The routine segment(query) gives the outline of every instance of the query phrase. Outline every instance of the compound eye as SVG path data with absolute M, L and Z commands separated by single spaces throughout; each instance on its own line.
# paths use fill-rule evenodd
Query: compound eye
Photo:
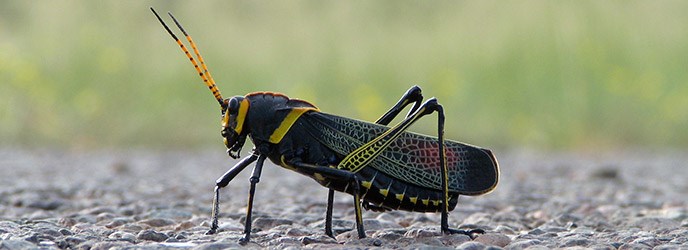
M 229 101 L 229 103 L 228 110 L 231 115 L 236 115 L 238 112 L 240 103 L 238 99 L 236 98 L 231 98 Z

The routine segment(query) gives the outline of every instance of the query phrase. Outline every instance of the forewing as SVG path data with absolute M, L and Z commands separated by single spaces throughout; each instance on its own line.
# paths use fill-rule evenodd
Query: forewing
M 389 147 L 382 152 L 380 156 L 370 163 L 370 167 L 407 182 L 431 189 L 441 190 L 441 170 L 439 162 L 439 151 L 437 138 L 411 132 L 404 132 L 398 139 L 391 143 Z M 445 140 L 445 146 L 447 154 L 447 163 L 449 175 L 449 191 L 467 195 L 475 195 L 489 192 L 496 186 L 498 179 L 498 165 L 491 151 L 474 146 L 450 140 Z M 346 155 L 381 134 L 389 128 L 385 126 L 318 112 L 310 112 L 302 117 L 313 136 L 335 152 Z

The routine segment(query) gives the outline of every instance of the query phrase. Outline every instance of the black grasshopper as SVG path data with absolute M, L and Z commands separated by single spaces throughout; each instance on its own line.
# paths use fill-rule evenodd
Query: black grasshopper
M 444 113 L 442 107 L 434 97 L 424 102 L 420 88 L 415 86 L 409 89 L 393 107 L 374 123 L 324 113 L 311 103 L 272 92 L 259 92 L 223 99 L 191 38 L 171 14 L 171 18 L 186 37 L 196 56 L 199 63 L 151 7 L 158 19 L 188 57 L 221 106 L 222 118 L 221 133 L 229 155 L 237 159 L 248 136 L 255 146 L 251 154 L 243 159 L 216 181 L 210 234 L 215 233 L 218 227 L 219 189 L 225 187 L 240 172 L 252 163 L 256 162 L 251 178 L 243 242 L 249 241 L 251 229 L 251 209 L 256 185 L 259 181 L 264 161 L 269 158 L 273 163 L 308 176 L 329 189 L 325 226 L 325 233 L 333 238 L 332 213 L 334 190 L 353 195 L 358 237 L 366 237 L 362 221 L 361 206 L 375 211 L 400 210 L 423 212 L 441 212 L 441 231 L 445 233 L 461 233 L 469 235 L 483 232 L 479 229 L 467 231 L 448 228 L 448 212 L 455 208 L 459 195 L 478 195 L 487 193 L 494 189 L 498 183 L 499 170 L 497 160 L 490 150 L 450 140 L 444 140 Z M 424 116 L 437 112 L 437 138 L 406 131 L 409 126 Z M 405 107 L 414 104 L 403 121 L 392 127 L 387 126 Z

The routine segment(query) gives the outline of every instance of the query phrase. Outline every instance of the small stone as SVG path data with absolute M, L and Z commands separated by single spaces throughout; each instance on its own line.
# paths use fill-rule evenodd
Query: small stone
M 559 247 L 573 247 L 578 246 L 585 247 L 591 244 L 591 242 L 589 239 L 579 236 L 572 236 L 563 239 L 561 244 L 559 244 Z
M 175 227 L 175 231 L 179 231 L 186 230 L 195 226 L 196 226 L 195 223 L 194 223 L 190 221 L 186 221 L 181 223 L 180 223 Z
M 381 225 L 380 221 L 373 219 L 367 219 L 363 220 L 363 226 L 365 230 L 377 231 L 383 228 L 382 223 Z
M 669 250 L 684 249 L 688 246 L 683 246 L 675 244 L 664 244 L 662 245 L 657 246 L 651 249 L 655 250 Z
M 475 240 L 475 241 L 480 242 L 488 246 L 495 246 L 504 247 L 508 245 L 511 241 L 511 240 L 507 235 L 496 233 L 487 233 L 485 234 L 479 235 Z
M 362 239 L 353 240 L 347 241 L 343 244 L 346 245 L 352 245 L 371 246 L 382 246 L 382 241 L 378 239 L 370 238 L 364 238 Z
M 193 214 L 190 212 L 185 210 L 175 209 L 161 209 L 163 210 L 158 210 L 147 213 L 143 216 L 146 218 L 153 219 L 159 219 L 180 220 L 188 220 L 192 218 Z
M 120 240 L 122 240 L 134 243 L 135 242 L 137 238 L 134 234 L 126 232 L 114 232 L 108 236 L 109 239 Z
M 672 229 L 680 227 L 680 224 L 676 221 L 671 219 L 661 218 L 645 217 L 633 220 L 627 226 L 632 227 L 638 228 L 644 231 L 654 231 L 660 229 Z
M 304 229 L 294 228 L 293 227 L 286 230 L 286 235 L 291 236 L 302 236 L 309 235 L 310 233 L 303 230 Z
M 77 220 L 71 217 L 63 217 L 59 219 L 58 224 L 65 227 L 71 227 L 77 224 Z
M 300 246 L 301 245 L 301 241 L 300 240 L 293 237 L 279 237 L 279 238 L 269 241 L 268 244 L 270 246 L 280 246 L 280 248 L 284 248 L 284 247 L 292 245 L 296 245 Z
M 111 228 L 110 229 L 118 227 L 124 225 L 128 223 L 133 222 L 133 220 L 126 218 L 116 218 L 104 226 L 107 228 Z
M 130 232 L 138 232 L 144 229 L 143 228 L 143 227 L 139 225 L 131 223 L 123 225 L 119 227 L 118 226 L 118 230 L 120 230 Z
M 642 237 L 638 238 L 631 242 L 632 243 L 642 244 L 651 247 L 653 247 L 661 244 L 661 242 L 655 237 L 651 236 L 649 237 Z
M 80 237 L 74 236 L 67 236 L 69 237 L 65 237 L 64 240 L 66 242 L 71 246 L 76 246 L 86 241 L 86 240 Z
M 275 227 L 279 225 L 292 225 L 293 221 L 287 219 L 271 218 L 262 217 L 255 219 L 253 222 L 253 226 L 254 228 L 265 229 L 269 229 Z
M 312 236 L 305 236 L 300 238 L 300 242 L 305 245 L 306 245 L 317 243 L 326 243 L 335 244 L 338 242 L 328 236 L 324 235 L 319 235 L 314 237 Z
M 155 230 L 143 230 L 135 237 L 140 240 L 146 240 L 158 242 L 161 242 L 169 238 L 166 234 L 154 231 Z
M 38 228 L 34 230 L 35 232 L 45 236 L 58 237 L 60 237 L 64 235 L 57 230 L 52 228 Z
M 103 213 L 107 213 L 111 214 L 115 213 L 115 210 L 113 208 L 109 207 L 99 206 L 101 207 L 96 207 L 85 210 L 84 213 L 94 215 L 98 215 Z
M 102 241 L 96 243 L 92 245 L 91 250 L 97 250 L 116 249 L 121 249 L 132 245 L 131 243 L 123 241 Z
M 356 230 L 351 230 L 344 232 L 336 235 L 335 237 L 338 242 L 347 242 L 349 241 L 358 239 L 358 235 Z
M 448 246 L 457 246 L 462 244 L 468 241 L 471 241 L 471 239 L 468 235 L 462 234 L 451 234 L 449 235 L 444 235 L 440 236 L 439 240 L 445 245 Z
M 610 244 L 595 244 L 597 245 L 593 245 L 587 248 L 597 250 L 616 250 L 617 248 Z
M 32 208 L 46 210 L 55 210 L 65 205 L 66 203 L 64 200 L 60 199 L 49 199 L 45 200 L 41 199 L 42 200 L 38 200 L 30 202 L 27 206 L 27 207 Z
M 583 236 L 590 236 L 594 235 L 595 231 L 593 229 L 586 227 L 578 227 L 580 228 L 576 228 L 570 231 L 572 232 L 572 233 Z
M 484 244 L 480 242 L 474 241 L 467 241 L 469 242 L 465 242 L 458 246 L 457 249 L 468 250 L 482 250 L 488 247 Z
M 417 228 L 415 228 L 408 231 L 407 232 L 404 236 L 405 237 L 417 238 L 424 237 L 431 237 L 438 236 L 442 235 L 442 233 L 438 231 L 425 229 Z
M 385 230 L 375 232 L 372 236 L 374 238 L 376 238 L 387 241 L 394 241 L 400 238 L 404 237 L 404 235 L 397 232 Z
M 96 216 L 96 220 L 99 222 L 103 221 L 107 221 L 112 220 L 112 219 L 117 217 L 118 216 L 112 213 L 101 213 Z
M 652 248 L 646 245 L 635 243 L 627 243 L 622 245 L 617 249 L 622 250 L 631 250 L 646 249 L 650 249 Z
M 616 167 L 612 166 L 608 166 L 604 167 L 596 168 L 596 170 L 591 173 L 591 178 L 604 179 L 611 180 L 620 178 L 619 177 L 619 171 Z
M 215 250 L 234 249 L 241 249 L 245 248 L 241 245 L 237 243 L 233 242 L 215 242 L 211 243 L 202 244 L 194 248 L 194 249 L 199 250 Z
M 58 230 L 63 236 L 70 236 L 74 234 L 74 233 L 69 230 L 65 228 L 62 228 Z
M 24 240 L 3 240 L 1 241 L 0 242 L 0 249 L 16 250 L 37 248 L 35 247 L 38 247 L 34 244 L 28 241 Z
M 464 219 L 463 223 L 466 224 L 480 225 L 484 225 L 489 224 L 492 220 L 492 215 L 487 213 L 477 212 L 479 213 L 474 213 Z
M 499 225 L 493 230 L 496 232 L 500 233 L 513 235 L 518 234 L 515 232 L 517 231 L 512 228 L 508 226 L 503 225 Z
M 155 219 L 147 219 L 139 221 L 138 223 L 147 225 L 153 227 L 162 227 L 171 225 L 175 224 L 175 222 L 169 219 L 153 218 Z
M 521 249 L 525 249 L 531 246 L 534 246 L 542 244 L 543 243 L 539 240 L 535 239 L 526 239 L 528 240 L 524 240 L 513 242 L 505 247 L 505 249 L 514 249 L 512 250 Z

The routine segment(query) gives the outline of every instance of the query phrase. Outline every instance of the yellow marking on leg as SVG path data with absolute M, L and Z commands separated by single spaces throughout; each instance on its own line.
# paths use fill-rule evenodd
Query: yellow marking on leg
M 409 197 L 410 202 L 414 204 L 414 206 L 417 202 L 418 197 L 417 196 L 415 197 Z
M 398 200 L 401 201 L 402 201 L 404 197 L 404 193 L 400 194 L 397 194 L 395 195 Z
M 430 199 L 422 199 L 422 203 L 426 206 L 430 205 L 429 204 Z
M 389 189 L 380 189 L 379 192 L 381 194 L 386 197 L 387 197 L 388 193 L 389 193 Z
M 361 186 L 365 187 L 366 189 L 370 189 L 372 184 L 372 182 L 368 181 L 362 181 L 361 184 Z
M 320 181 L 324 181 L 326 178 L 322 175 L 318 173 L 314 173 L 313 176 L 314 176 L 316 180 Z
M 286 163 L 285 158 L 283 155 L 280 158 L 280 163 L 282 164 L 278 164 L 281 166 L 287 169 L 294 171 L 296 170 L 296 168 Z
M 432 202 L 434 206 L 439 206 L 440 201 L 438 200 L 434 200 L 430 201 Z

